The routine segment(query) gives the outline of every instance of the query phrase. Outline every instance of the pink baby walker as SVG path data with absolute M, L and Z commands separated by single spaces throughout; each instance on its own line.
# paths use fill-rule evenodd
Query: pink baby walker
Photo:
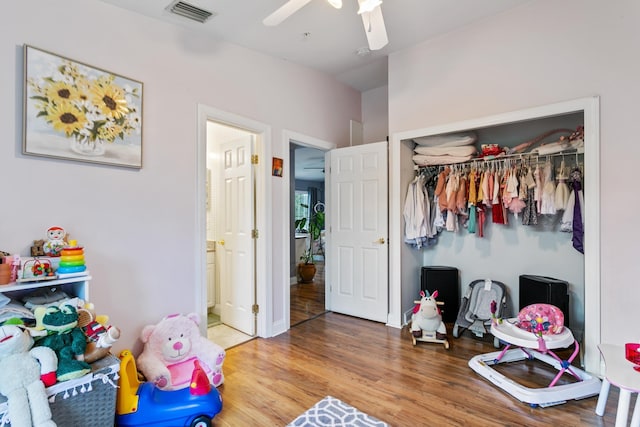
M 521 401 L 529 404 L 533 407 L 539 406 L 544 407 L 563 403 L 571 399 L 576 400 L 596 395 L 600 392 L 600 380 L 573 366 L 572 362 L 579 353 L 579 345 L 568 328 L 564 326 L 564 316 L 560 308 L 547 304 L 532 304 L 522 309 L 517 318 L 507 319 L 494 318 L 490 332 L 505 345 L 504 350 L 475 356 L 469 362 L 469 366 L 476 372 Z M 543 388 L 528 388 L 506 377 L 491 367 L 501 363 L 516 362 L 536 359 L 555 368 L 558 372 L 548 386 Z M 567 360 L 562 360 L 553 350 L 566 348 L 574 343 L 575 349 Z M 557 385 L 558 381 L 565 373 L 573 376 L 576 381 L 568 384 Z

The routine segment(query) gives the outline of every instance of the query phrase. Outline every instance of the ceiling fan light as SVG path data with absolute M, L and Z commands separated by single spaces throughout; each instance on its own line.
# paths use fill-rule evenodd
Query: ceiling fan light
M 342 0 L 327 0 L 330 5 L 337 9 L 341 9 L 342 7 Z
M 382 0 L 361 0 L 360 3 L 360 7 L 357 13 L 359 14 L 368 13 L 372 12 L 374 9 L 382 4 Z

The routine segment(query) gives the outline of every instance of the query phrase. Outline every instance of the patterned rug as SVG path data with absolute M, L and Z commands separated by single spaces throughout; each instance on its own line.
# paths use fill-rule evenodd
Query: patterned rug
M 326 396 L 311 408 L 291 422 L 287 427 L 389 427 L 387 424 L 331 396 Z

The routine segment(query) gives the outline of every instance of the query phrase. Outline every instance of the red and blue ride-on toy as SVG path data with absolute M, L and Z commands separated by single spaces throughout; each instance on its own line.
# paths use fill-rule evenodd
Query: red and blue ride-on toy
M 197 360 L 194 363 L 194 369 L 189 387 L 177 390 L 167 391 L 159 389 L 151 382 L 139 382 L 135 360 L 130 350 L 125 350 L 120 353 L 120 377 L 116 408 L 116 426 L 193 427 L 211 427 L 211 420 L 222 410 L 222 399 L 217 389 L 211 385 L 204 371 Z

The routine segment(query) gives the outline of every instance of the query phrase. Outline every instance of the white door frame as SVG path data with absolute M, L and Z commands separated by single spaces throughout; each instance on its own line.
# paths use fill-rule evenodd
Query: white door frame
M 463 131 L 504 124 L 583 111 L 585 136 L 584 167 L 588 174 L 585 184 L 585 211 L 591 213 L 585 223 L 584 238 L 586 243 L 584 255 L 585 299 L 585 329 L 583 350 L 585 370 L 595 373 L 601 372 L 600 356 L 597 347 L 601 338 L 601 320 L 600 303 L 601 299 L 600 236 L 600 118 L 599 97 L 593 96 L 475 119 L 392 134 L 389 163 L 390 167 L 389 181 L 390 213 L 390 274 L 390 309 L 388 325 L 396 327 L 402 327 L 403 300 L 407 301 L 414 296 L 403 295 L 402 283 L 416 279 L 406 277 L 407 272 L 413 274 L 413 270 L 403 267 L 402 211 L 401 206 L 406 189 L 402 187 L 402 173 L 406 174 L 406 161 L 410 161 L 413 151 L 401 142 L 417 137 Z
M 290 328 L 290 234 L 289 221 L 286 221 L 286 225 L 282 227 L 281 241 L 285 243 L 281 245 L 282 251 L 282 268 L 284 279 L 282 285 L 282 302 L 284 309 L 284 324 L 274 324 L 274 335 L 284 332 Z M 326 151 L 337 148 L 336 144 L 288 130 L 283 130 L 282 134 L 283 148 L 283 161 L 285 169 L 291 166 L 289 152 L 290 143 L 294 142 L 299 145 Z M 284 180 L 283 185 L 287 192 L 281 212 L 286 212 L 288 219 L 290 210 L 290 197 L 288 196 L 291 183 L 290 177 L 290 173 L 283 173 Z M 330 266 L 325 265 L 325 281 L 328 276 L 327 270 Z M 328 184 L 325 180 L 325 192 Z
M 206 173 L 207 137 L 207 122 L 212 121 L 242 129 L 257 135 L 254 153 L 260 158 L 255 170 L 256 178 L 255 188 L 256 196 L 256 227 L 259 233 L 255 252 L 257 285 L 256 302 L 259 307 L 256 332 L 258 337 L 268 337 L 272 335 L 272 325 L 265 320 L 271 318 L 272 305 L 267 301 L 271 301 L 272 289 L 271 275 L 272 255 L 267 249 L 272 247 L 272 239 L 270 228 L 266 225 L 271 223 L 271 209 L 270 200 L 266 195 L 271 193 L 270 180 L 266 178 L 270 171 L 270 165 L 268 165 L 264 154 L 270 145 L 271 126 L 237 115 L 219 110 L 199 103 L 197 109 L 196 194 L 196 232 L 194 238 L 195 248 L 196 296 L 195 306 L 200 317 L 200 329 L 202 334 L 206 336 L 207 321 L 207 286 L 206 263 Z

